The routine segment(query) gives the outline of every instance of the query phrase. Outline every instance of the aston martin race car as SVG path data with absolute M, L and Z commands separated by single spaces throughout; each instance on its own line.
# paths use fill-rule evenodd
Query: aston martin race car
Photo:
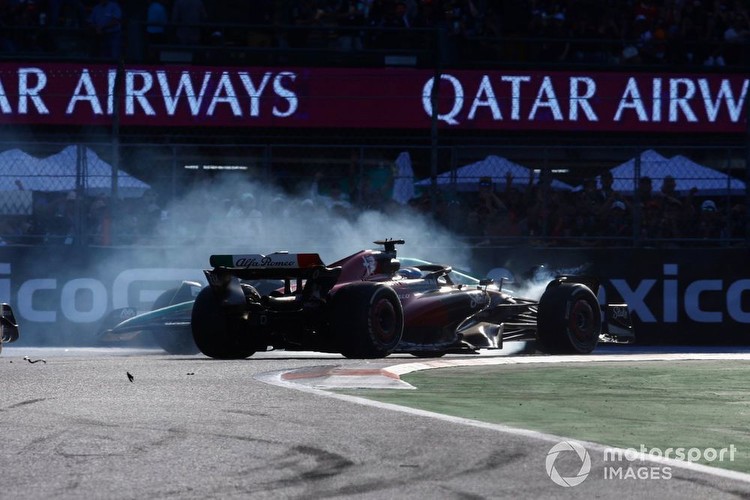
M 192 310 L 195 299 L 204 287 L 200 282 L 185 280 L 178 285 L 159 294 L 151 306 L 151 311 L 145 311 L 132 307 L 117 308 L 109 312 L 98 327 L 97 342 L 101 346 L 126 345 L 150 345 L 154 344 L 170 354 L 183 355 L 196 354 L 200 352 L 193 338 L 190 326 Z M 283 286 L 283 282 L 278 280 L 249 281 L 249 283 L 262 293 L 268 293 Z
M 190 329 L 190 320 L 194 301 L 203 286 L 200 282 L 184 281 L 177 287 L 169 289 L 160 294 L 152 305 L 151 311 L 141 311 L 132 307 L 114 309 L 105 318 L 99 328 L 97 342 L 105 346 L 130 343 L 144 342 L 143 337 L 150 337 L 155 344 L 170 354 L 197 354 L 199 350 L 194 341 Z
M 549 283 L 539 301 L 512 296 L 485 280 L 474 286 L 453 282 L 450 266 L 426 264 L 402 269 L 396 250 L 403 240 L 375 241 L 382 249 L 360 251 L 329 265 L 324 264 L 318 254 L 278 252 L 266 255 L 212 255 L 209 261 L 211 268 L 204 271 L 208 284 L 196 297 L 191 313 L 191 329 L 196 344 L 203 354 L 217 359 L 242 359 L 269 348 L 334 352 L 350 358 L 380 358 L 395 352 L 424 356 L 434 356 L 452 352 L 471 352 L 481 349 L 500 349 L 506 340 L 536 340 L 541 351 L 552 353 L 591 353 L 603 334 L 606 339 L 628 339 L 633 337 L 627 304 L 600 305 L 597 299 L 599 280 L 590 277 L 558 276 Z M 264 295 L 246 282 L 254 280 L 282 280 L 284 286 Z
M 14 314 L 10 305 L 6 303 L 2 303 L 0 306 L 0 351 L 1 353 L 3 344 L 14 342 L 19 339 L 19 329 Z

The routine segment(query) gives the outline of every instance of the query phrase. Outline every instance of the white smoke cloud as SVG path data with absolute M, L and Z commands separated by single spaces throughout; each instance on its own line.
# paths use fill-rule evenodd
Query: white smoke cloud
M 470 268 L 471 253 L 468 245 L 435 221 L 411 208 L 393 203 L 384 203 L 383 210 L 359 209 L 355 206 L 335 205 L 329 209 L 330 200 L 305 190 L 295 195 L 291 195 L 272 185 L 254 182 L 237 182 L 236 178 L 228 176 L 220 180 L 198 186 L 163 207 L 165 218 L 158 225 L 149 241 L 151 245 L 175 247 L 202 259 L 196 265 L 205 266 L 209 263 L 205 249 L 212 253 L 257 253 L 266 254 L 276 251 L 319 253 L 324 262 L 329 263 L 366 248 L 377 248 L 373 241 L 388 238 L 405 240 L 406 244 L 398 248 L 399 255 L 414 257 L 466 269 Z

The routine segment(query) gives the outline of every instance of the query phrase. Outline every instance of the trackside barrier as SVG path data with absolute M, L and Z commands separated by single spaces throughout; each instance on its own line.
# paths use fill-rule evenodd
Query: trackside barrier
M 475 252 L 475 270 L 482 269 L 481 274 L 493 268 L 504 267 L 512 271 L 518 280 L 506 286 L 519 287 L 521 277 L 527 271 L 542 264 L 549 273 L 573 273 L 595 275 L 602 278 L 601 301 L 616 302 L 624 300 L 629 304 L 639 341 L 649 343 L 674 342 L 692 344 L 750 344 L 750 278 L 737 271 L 746 268 L 746 249 L 728 249 L 537 249 L 516 247 L 486 249 Z M 103 317 L 112 309 L 129 306 L 146 311 L 162 291 L 177 285 L 183 280 L 204 281 L 201 271 L 207 264 L 212 249 L 196 247 L 179 254 L 174 248 L 128 249 L 93 248 L 84 251 L 70 248 L 22 248 L 0 247 L 0 300 L 12 304 L 23 333 L 20 345 L 93 345 Z

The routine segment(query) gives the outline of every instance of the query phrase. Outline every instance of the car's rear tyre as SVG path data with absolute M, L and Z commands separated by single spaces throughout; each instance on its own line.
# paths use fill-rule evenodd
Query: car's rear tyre
M 598 342 L 602 324 L 601 313 L 597 299 L 592 290 L 583 284 L 554 281 L 547 287 L 539 302 L 537 323 L 537 340 L 542 351 L 552 353 L 587 354 L 593 351 Z
M 255 353 L 256 347 L 251 336 L 246 330 L 246 325 L 241 314 L 231 314 L 226 308 L 222 307 L 221 300 L 211 287 L 205 287 L 197 296 L 192 310 L 191 325 L 193 338 L 199 350 L 206 356 L 217 359 L 244 359 Z
M 370 282 L 357 282 L 345 286 L 338 290 L 332 298 L 331 309 L 331 327 L 334 338 L 342 354 L 349 358 L 371 359 L 384 357 L 391 353 L 400 342 L 403 332 L 403 310 L 399 299 L 395 291 L 386 285 Z
M 180 327 L 171 328 L 165 327 L 162 329 L 152 331 L 152 335 L 157 345 L 169 354 L 186 355 L 198 354 L 199 350 L 188 329 Z M 180 290 L 180 288 L 173 288 L 159 295 L 153 305 L 152 310 L 160 309 L 167 306 L 171 303 L 178 303 L 192 300 L 192 296 L 176 297 L 176 295 Z

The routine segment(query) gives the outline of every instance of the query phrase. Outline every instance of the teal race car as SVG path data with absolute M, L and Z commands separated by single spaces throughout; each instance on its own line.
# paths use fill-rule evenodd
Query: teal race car
M 194 302 L 204 285 L 198 282 L 185 280 L 178 286 L 167 290 L 160 294 L 152 305 L 150 311 L 141 311 L 132 307 L 121 308 L 111 311 L 101 323 L 97 339 L 100 345 L 118 345 L 147 344 L 151 341 L 168 353 L 182 355 L 196 354 L 200 352 L 191 333 L 191 316 Z M 283 282 L 276 280 L 266 280 L 262 282 L 252 282 L 256 289 L 269 292 L 283 286 Z
M 101 325 L 98 340 L 102 345 L 129 344 L 143 340 L 143 334 L 149 335 L 156 344 L 170 354 L 197 354 L 199 351 L 190 333 L 190 326 L 193 303 L 204 285 L 193 281 L 183 281 L 179 286 L 168 290 L 159 295 L 148 312 L 141 312 L 134 308 L 130 307 L 116 309 L 110 312 Z

